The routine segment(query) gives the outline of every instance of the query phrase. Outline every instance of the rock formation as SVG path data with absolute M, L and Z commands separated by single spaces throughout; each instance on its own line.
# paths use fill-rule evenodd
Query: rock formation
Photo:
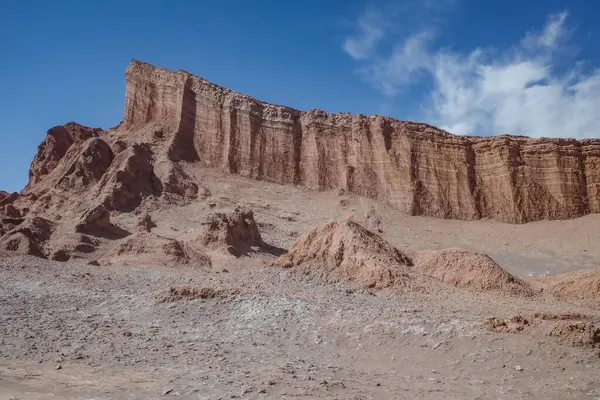
M 239 294 L 242 290 L 235 288 L 220 288 L 204 287 L 182 286 L 171 286 L 169 289 L 158 294 L 158 298 L 160 302 L 170 302 L 186 300 L 207 299 L 222 299 Z
M 6 215 L 8 217 L 17 218 L 21 217 L 21 214 L 19 210 L 15 208 L 12 204 L 8 204 L 0 207 L 0 214 Z
M 210 267 L 211 263 L 210 258 L 190 248 L 185 244 L 179 241 L 154 234 L 145 232 L 143 233 L 136 233 L 126 238 L 109 252 L 104 258 L 109 262 L 120 263 L 124 265 L 130 265 L 143 266 L 147 265 L 156 266 L 164 266 L 189 265 L 200 267 Z
M 156 223 L 154 223 L 150 214 L 146 213 L 144 213 L 139 217 L 137 227 L 143 232 L 151 232 L 152 228 L 157 227 Z
M 261 237 L 258 226 L 254 219 L 254 215 L 252 210 L 245 210 L 237 209 L 233 212 L 228 214 L 222 213 L 212 213 L 208 215 L 205 222 L 203 222 L 202 232 L 198 239 L 201 245 L 212 247 L 219 247 L 223 246 L 227 248 L 231 254 L 239 256 L 252 250 L 252 247 L 262 247 L 265 245 Z
M 54 223 L 43 218 L 34 216 L 19 221 L 15 221 L 16 226 L 12 229 L 7 231 L 0 239 L 0 249 L 5 250 L 14 251 L 21 254 L 28 254 L 40 257 L 46 257 L 47 254 L 46 243 L 50 238 L 55 228 Z
M 125 212 L 134 210 L 142 201 L 143 197 L 154 196 L 158 197 L 162 191 L 162 184 L 155 174 L 153 169 L 152 160 L 152 153 L 148 145 L 136 144 L 127 148 L 117 155 L 96 187 L 96 194 L 101 200 L 107 209 Z
M 352 221 L 342 221 L 327 224 L 319 227 L 308 233 L 301 236 L 294 244 L 290 251 L 274 261 L 271 265 L 276 267 L 291 268 L 298 273 L 318 278 L 326 282 L 335 281 L 342 279 L 356 282 L 366 287 L 376 288 L 401 287 L 410 283 L 409 274 L 411 270 L 412 262 L 409 257 L 404 254 L 382 238 Z
M 575 347 L 582 347 L 589 348 L 600 347 L 600 329 L 590 323 L 582 321 L 560 321 L 549 331 L 548 336 L 556 339 L 559 343 Z
M 428 125 L 375 116 L 331 114 L 316 110 L 305 112 L 265 103 L 218 86 L 183 71 L 173 72 L 133 60 L 126 72 L 126 96 L 124 121 L 120 128 L 134 132 L 156 123 L 174 127 L 167 141 L 169 158 L 200 162 L 233 173 L 285 184 L 301 185 L 314 190 L 343 189 L 348 192 L 387 201 L 410 214 L 469 220 L 487 218 L 516 223 L 545 219 L 566 219 L 600 211 L 600 140 L 534 139 L 506 135 L 488 138 L 455 136 Z
M 114 237 L 125 236 L 123 231 L 119 228 L 111 223 L 110 217 L 110 213 L 104 205 L 98 205 L 86 211 L 80 218 L 75 228 L 76 232 L 89 234 L 95 236 L 105 236 Z
M 5 206 L 14 203 L 19 197 L 19 193 L 14 192 L 10 194 L 4 191 L 0 191 L 0 206 Z
M 76 144 L 80 144 L 93 137 L 97 137 L 102 131 L 101 129 L 96 129 L 85 127 L 74 122 L 70 122 L 62 126 L 56 126 L 47 131 L 47 135 L 43 142 L 38 146 L 38 151 L 31 165 L 29 173 L 29 182 L 25 190 L 34 186 L 55 169 L 59 164 L 62 158 L 66 156 L 72 145 Z M 91 161 L 89 164 L 94 165 Z
M 156 161 L 155 163 L 154 170 L 157 176 L 162 183 L 163 187 L 163 195 L 171 196 L 172 194 L 188 200 L 196 199 L 198 197 L 205 198 L 210 196 L 210 192 L 204 188 L 200 189 L 197 184 L 193 182 L 192 178 L 187 174 L 185 172 L 181 166 L 167 158 Z
M 317 190 L 334 190 L 385 201 L 410 214 L 459 219 L 491 218 L 507 222 L 522 223 L 533 220 L 571 218 L 600 211 L 600 140 L 544 139 L 504 136 L 486 138 L 455 136 L 428 125 L 375 116 L 330 114 L 317 110 L 305 112 L 265 103 L 210 83 L 184 71 L 173 72 L 133 60 L 126 72 L 126 96 L 123 122 L 107 131 L 83 126 L 73 122 L 49 129 L 31 164 L 28 185 L 19 193 L 0 192 L 0 243 L 2 247 L 61 260 L 81 252 L 76 247 L 106 248 L 102 240 L 120 240 L 129 233 L 110 223 L 110 213 L 148 212 L 173 204 L 183 205 L 206 199 L 211 193 L 201 185 L 202 167 L 214 167 L 234 174 Z M 252 214 L 240 211 L 231 215 L 213 215 L 205 225 L 206 230 L 199 239 L 202 245 L 222 244 L 238 256 L 263 244 Z M 383 232 L 381 219 L 374 208 L 364 216 L 370 228 Z M 98 244 L 81 243 L 81 235 L 93 235 Z M 48 240 L 54 231 L 73 242 Z M 47 221 L 49 235 L 36 235 L 45 230 L 40 221 Z

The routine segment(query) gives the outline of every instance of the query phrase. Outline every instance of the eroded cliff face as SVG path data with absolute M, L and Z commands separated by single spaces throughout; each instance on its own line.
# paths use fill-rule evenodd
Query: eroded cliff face
M 133 60 L 126 72 L 127 85 L 123 129 L 133 133 L 157 122 L 172 128 L 168 135 L 168 156 L 174 160 L 195 161 L 233 173 L 283 184 L 301 185 L 314 190 L 341 189 L 351 193 L 387 201 L 409 214 L 458 219 L 490 218 L 515 223 L 546 219 L 566 219 L 600 211 L 600 140 L 544 139 L 504 136 L 486 138 L 455 136 L 431 126 L 376 116 L 330 114 L 317 110 L 303 112 L 286 107 L 268 104 L 210 83 L 184 71 L 173 72 Z

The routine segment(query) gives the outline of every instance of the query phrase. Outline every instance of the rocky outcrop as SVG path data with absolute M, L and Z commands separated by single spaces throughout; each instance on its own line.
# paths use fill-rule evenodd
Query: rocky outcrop
M 2 206 L 0 208 L 0 213 L 1 215 L 5 215 L 12 218 L 17 218 L 21 217 L 21 212 L 11 204 L 6 204 L 8 205 Z
M 194 199 L 200 196 L 203 198 L 210 196 L 210 192 L 206 188 L 201 188 L 195 183 L 189 175 L 185 173 L 182 167 L 169 159 L 160 159 L 155 162 L 154 170 L 158 178 L 163 183 L 163 193 L 169 197 L 172 195 L 178 196 L 184 199 Z
M 3 191 L 1 192 L 0 193 L 0 206 L 3 206 L 11 204 L 15 202 L 19 197 L 19 193 L 15 192 L 9 194 L 9 193 Z
M 26 190 L 32 187 L 56 168 L 61 160 L 67 153 L 73 144 L 83 142 L 93 137 L 97 137 L 104 132 L 100 129 L 89 128 L 73 122 L 69 122 L 63 126 L 57 126 L 49 129 L 44 140 L 38 147 L 38 151 L 31 165 L 29 173 L 29 181 Z
M 210 267 L 211 263 L 210 258 L 203 254 L 192 249 L 182 242 L 150 233 L 136 233 L 125 239 L 107 253 L 105 257 L 106 261 L 128 265 L 145 266 L 147 265 L 156 266 L 191 265 L 199 267 Z
M 47 241 L 49 240 L 55 228 L 54 224 L 50 221 L 40 217 L 31 217 L 18 222 L 18 225 L 13 229 L 5 233 L 0 239 L 0 249 L 4 250 L 13 251 L 22 254 L 32 255 L 45 258 L 47 254 L 45 246 Z
M 103 175 L 96 188 L 96 195 L 103 203 L 107 209 L 128 212 L 134 210 L 142 201 L 144 197 L 154 196 L 158 197 L 162 191 L 162 184 L 155 174 L 152 164 L 152 153 L 147 145 L 135 144 L 121 152 L 117 155 L 104 175 Z
M 75 232 L 89 234 L 95 236 L 126 236 L 126 232 L 122 230 L 112 223 L 110 219 L 110 213 L 104 205 L 97 205 L 83 213 L 75 227 Z
M 126 73 L 127 84 L 124 122 L 120 128 L 133 131 L 166 119 L 175 128 L 168 138 L 168 156 L 175 160 L 197 161 L 233 173 L 285 184 L 301 185 L 314 190 L 343 189 L 351 193 L 387 201 L 410 214 L 459 219 L 490 218 L 515 223 L 544 219 L 565 219 L 600 211 L 600 140 L 538 139 L 511 136 L 483 137 L 458 137 L 428 125 L 375 116 L 331 114 L 316 110 L 305 112 L 265 103 L 218 86 L 183 71 L 173 72 L 133 60 Z
M 232 213 L 212 213 L 207 216 L 206 221 L 202 223 L 202 232 L 198 239 L 199 243 L 204 246 L 215 247 L 226 247 L 231 254 L 238 256 L 245 254 L 251 251 L 253 247 L 266 247 L 261 237 L 258 226 L 254 218 L 254 214 L 252 210 L 235 209 Z
M 151 215 L 147 213 L 143 213 L 138 219 L 138 221 L 137 226 L 140 231 L 145 232 L 151 232 L 152 229 L 157 226 L 155 222 L 152 219 Z

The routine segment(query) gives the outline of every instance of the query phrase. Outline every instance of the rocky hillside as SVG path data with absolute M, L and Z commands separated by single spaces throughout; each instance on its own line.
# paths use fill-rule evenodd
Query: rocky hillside
M 546 219 L 566 219 L 600 211 L 600 140 L 534 139 L 507 135 L 488 138 L 455 136 L 431 126 L 376 116 L 330 114 L 317 110 L 302 112 L 286 107 L 268 104 L 215 85 L 184 71 L 173 72 L 133 60 L 126 73 L 127 82 L 124 129 L 137 131 L 152 123 L 164 121 L 171 127 L 168 152 L 171 158 L 198 162 L 234 173 L 284 184 L 300 185 L 317 190 L 341 189 L 348 192 L 387 201 L 410 214 L 456 219 L 489 218 L 514 223 Z
M 126 96 L 123 122 L 106 132 L 72 123 L 50 129 L 31 165 L 29 183 L 20 196 L 0 193 L 0 203 L 11 203 L 26 212 L 30 210 L 54 218 L 90 209 L 90 202 L 102 204 L 110 211 L 131 212 L 146 199 L 158 199 L 171 203 L 209 196 L 196 177 L 203 166 L 214 167 L 227 172 L 288 185 L 298 185 L 314 190 L 336 190 L 385 201 L 407 214 L 466 220 L 489 218 L 516 224 L 545 219 L 568 219 L 600 211 L 600 140 L 546 139 L 506 136 L 484 138 L 456 136 L 428 125 L 375 116 L 330 114 L 317 110 L 305 112 L 266 103 L 215 85 L 184 71 L 174 72 L 133 60 L 126 72 Z

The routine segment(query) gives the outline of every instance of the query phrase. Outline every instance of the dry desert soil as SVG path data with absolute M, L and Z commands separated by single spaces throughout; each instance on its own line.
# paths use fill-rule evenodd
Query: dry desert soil
M 181 266 L 168 265 L 150 251 L 137 252 L 145 257 L 113 253 L 92 266 L 84 258 L 61 262 L 6 252 L 0 257 L 0 400 L 14 399 L 327 399 L 600 399 L 600 356 L 594 324 L 600 323 L 600 313 L 594 303 L 561 300 L 544 291 L 544 276 L 595 267 L 600 256 L 600 214 L 563 221 L 543 221 L 514 225 L 491 221 L 456 221 L 407 216 L 377 201 L 330 191 L 318 192 L 261 182 L 204 168 L 200 179 L 212 194 L 207 200 L 150 210 L 155 236 L 186 242 L 196 237 L 207 213 L 232 213 L 236 208 L 251 209 L 265 246 L 251 246 L 235 256 L 217 246 L 207 250 L 210 262 L 202 258 Z M 379 288 L 350 275 L 335 280 L 335 269 L 321 275 L 279 266 L 272 262 L 291 248 L 300 235 L 332 221 L 356 221 L 335 226 L 324 240 L 320 230 L 309 246 L 322 239 L 334 246 L 339 235 L 345 235 L 346 251 L 336 266 L 343 268 L 348 257 L 359 257 L 363 264 L 374 267 L 389 244 L 402 251 L 396 256 L 419 259 L 419 251 L 460 248 L 486 254 L 516 279 L 513 285 L 525 284 L 533 293 L 513 293 L 486 289 L 467 277 L 458 287 L 415 272 L 417 263 L 398 279 L 405 283 Z M 135 232 L 139 216 L 131 213 L 118 215 L 120 227 Z M 327 253 L 312 261 L 315 269 L 327 267 Z

